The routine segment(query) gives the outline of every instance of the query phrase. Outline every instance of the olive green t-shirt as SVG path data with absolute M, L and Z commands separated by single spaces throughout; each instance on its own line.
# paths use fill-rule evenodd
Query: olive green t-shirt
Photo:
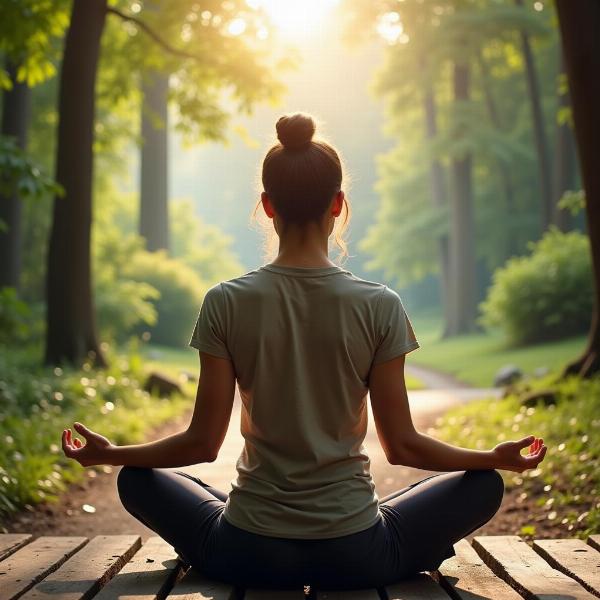
M 231 524 L 248 531 L 272 537 L 316 539 L 338 537 L 367 529 L 381 518 L 378 498 L 370 471 L 370 459 L 363 445 L 367 429 L 367 396 L 370 367 L 409 352 L 419 346 L 398 294 L 384 284 L 362 279 L 340 267 L 290 267 L 268 263 L 243 275 L 212 286 L 206 294 L 189 345 L 210 355 L 232 359 L 241 398 L 241 432 L 245 441 L 223 515 Z

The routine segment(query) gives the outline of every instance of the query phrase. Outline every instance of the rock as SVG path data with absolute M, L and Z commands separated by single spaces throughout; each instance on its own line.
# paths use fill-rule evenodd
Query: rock
M 513 365 L 506 365 L 498 370 L 494 378 L 494 387 L 500 387 L 512 384 L 523 377 L 523 372 L 517 366 Z
M 544 377 L 550 373 L 550 369 L 546 366 L 542 366 L 537 368 L 533 371 L 533 376 L 536 378 L 540 378 Z
M 150 393 L 154 393 L 162 397 L 169 397 L 175 393 L 184 394 L 179 384 L 174 380 L 162 374 L 153 371 L 148 377 L 144 385 L 144 390 Z
M 546 389 L 536 390 L 526 394 L 521 399 L 521 404 L 528 407 L 536 406 L 539 401 L 542 401 L 545 406 L 548 406 L 552 404 L 556 404 L 558 399 L 557 397 L 556 390 L 550 388 Z
M 187 382 L 196 382 L 197 380 L 197 376 L 190 372 L 186 371 L 182 371 L 181 370 L 180 375 Z

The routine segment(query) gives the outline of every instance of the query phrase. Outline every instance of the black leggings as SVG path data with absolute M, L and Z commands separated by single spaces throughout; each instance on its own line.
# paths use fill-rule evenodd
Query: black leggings
M 227 494 L 186 473 L 164 469 L 125 466 L 120 469 L 117 482 L 119 496 L 126 510 L 174 547 L 181 557 L 206 577 L 239 586 L 286 589 L 308 585 L 321 590 L 369 588 L 387 585 L 420 571 L 434 571 L 445 559 L 455 555 L 453 544 L 490 520 L 500 507 L 504 491 L 502 476 L 495 470 L 469 470 L 435 474 L 380 499 L 381 520 L 366 530 L 340 537 L 323 539 L 290 539 L 265 536 L 246 531 L 231 524 L 222 516 Z

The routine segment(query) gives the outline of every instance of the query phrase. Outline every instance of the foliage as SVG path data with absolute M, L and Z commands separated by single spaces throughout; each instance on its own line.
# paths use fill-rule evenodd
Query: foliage
M 180 260 L 195 271 L 201 279 L 211 285 L 221 280 L 238 276 L 244 270 L 232 248 L 233 240 L 232 236 L 226 234 L 217 226 L 206 223 L 196 215 L 192 202 L 188 200 L 181 200 L 170 203 L 170 240 L 172 256 Z
M 136 13 L 128 3 L 121 3 L 116 7 L 122 15 L 109 14 L 102 46 L 102 61 L 105 66 L 99 89 L 100 103 L 111 106 L 137 93 L 141 80 L 154 70 L 170 74 L 170 98 L 175 108 L 175 126 L 189 143 L 207 140 L 224 141 L 226 128 L 232 115 L 238 112 L 250 114 L 255 103 L 267 100 L 274 101 L 281 97 L 284 87 L 278 79 L 280 72 L 297 64 L 297 60 L 289 51 L 282 54 L 268 42 L 269 24 L 263 13 L 242 0 L 221 3 L 205 2 L 190 3 L 186 0 L 158 0 L 150 4 L 144 4 Z M 151 36 L 145 28 L 156 34 Z
M 31 317 L 31 312 L 27 304 L 18 298 L 16 290 L 11 287 L 5 287 L 0 289 L 0 343 L 8 343 L 9 341 L 18 342 L 24 341 L 28 336 L 30 332 L 29 321 Z
M 158 319 L 154 326 L 136 329 L 140 333 L 148 331 L 153 342 L 170 346 L 179 346 L 186 345 L 190 338 L 195 320 L 198 314 L 203 294 L 209 286 L 189 267 L 178 260 L 167 257 L 165 251 L 151 252 L 142 251 L 132 255 L 123 270 L 123 275 L 131 280 L 148 284 L 160 292 L 159 298 L 152 300 Z
M 540 204 L 537 166 L 532 138 L 532 123 L 519 33 L 525 32 L 530 36 L 540 80 L 546 129 L 553 133 L 557 120 L 557 32 L 552 5 L 544 2 L 541 9 L 507 3 L 447 0 L 443 2 L 346 0 L 340 5 L 347 41 L 356 41 L 372 35 L 387 43 L 384 60 L 370 85 L 373 94 L 385 100 L 385 129 L 396 144 L 378 159 L 378 189 L 381 207 L 359 248 L 369 254 L 366 270 L 382 270 L 386 278 L 403 287 L 440 273 L 438 240 L 448 235 L 449 213 L 445 205 L 452 192 L 450 162 L 470 152 L 473 157 L 473 205 L 476 257 L 483 268 L 492 271 L 516 253 L 525 252 L 527 242 L 540 236 Z M 453 65 L 468 64 L 470 75 L 470 101 L 457 102 L 453 98 Z M 433 185 L 431 165 L 437 163 L 442 180 L 439 186 Z M 441 190 L 434 198 L 434 187 Z
M 20 82 L 25 82 L 30 86 L 34 86 L 53 76 L 57 72 L 54 63 L 57 52 L 55 41 L 61 37 L 68 24 L 68 9 L 70 3 L 65 0 L 2 0 L 2 17 L 0 21 L 0 53 L 17 66 L 16 79 Z M 12 85 L 9 73 L 0 68 L 0 88 L 10 89 Z
M 137 324 L 155 325 L 157 320 L 156 310 L 152 302 L 160 297 L 159 291 L 144 281 L 139 281 L 125 275 L 126 266 L 138 253 L 144 253 L 143 247 L 144 243 L 142 237 L 131 235 L 125 236 L 115 228 L 104 232 L 94 257 L 94 272 L 95 300 L 99 326 L 103 338 L 121 342 L 127 338 Z
M 535 498 L 540 515 L 564 527 L 564 537 L 577 537 L 585 539 L 600 528 L 600 505 L 598 501 L 600 486 L 600 379 L 584 380 L 574 377 L 551 384 L 551 377 L 533 384 L 528 382 L 522 393 L 551 386 L 557 394 L 557 403 L 546 406 L 539 400 L 535 406 L 522 406 L 520 393 L 513 394 L 501 400 L 480 400 L 452 409 L 436 421 L 436 428 L 427 431 L 433 436 L 464 447 L 490 449 L 498 443 L 532 434 L 543 438 L 548 450 L 545 458 L 538 468 L 520 474 L 502 471 L 507 489 L 523 489 L 517 500 L 518 504 L 528 498 Z M 531 533 L 531 523 L 523 523 L 522 534 Z
M 116 355 L 105 344 L 102 350 L 112 356 L 108 370 L 94 370 L 87 362 L 81 370 L 53 369 L 40 367 L 39 349 L 30 346 L 23 350 L 13 346 L 0 346 L 0 463 L 0 528 L 17 509 L 42 501 L 53 501 L 71 481 L 81 480 L 87 472 L 79 464 L 63 456 L 60 446 L 62 429 L 72 427 L 73 421 L 80 421 L 119 444 L 141 442 L 149 429 L 189 408 L 189 399 L 177 396 L 167 399 L 155 397 L 142 390 L 140 382 L 144 376 L 140 355 L 130 350 L 128 354 Z
M 568 191 L 564 193 L 559 202 L 558 205 L 559 209 L 567 210 L 574 216 L 580 213 L 585 208 L 585 194 L 583 190 L 576 191 Z
M 12 137 L 0 135 L 0 196 L 8 197 L 16 193 L 22 198 L 30 198 L 37 199 L 52 194 L 60 194 L 62 188 L 37 167 L 24 151 L 19 148 Z
M 583 332 L 587 330 L 592 309 L 593 285 L 588 237 L 578 232 L 563 233 L 552 227 L 538 243 L 530 243 L 531 255 L 513 258 L 494 273 L 493 282 L 485 302 L 481 304 L 483 324 L 490 327 L 499 326 L 504 330 L 511 343 L 518 345 L 558 338 Z

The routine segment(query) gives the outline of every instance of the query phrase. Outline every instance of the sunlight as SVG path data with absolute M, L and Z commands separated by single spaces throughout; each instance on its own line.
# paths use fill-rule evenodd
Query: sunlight
M 281 35 L 288 37 L 299 37 L 310 33 L 324 18 L 339 0 L 302 0 L 302 2 L 295 2 L 280 0 L 247 0 L 247 4 L 253 8 L 262 8 L 266 11 Z

